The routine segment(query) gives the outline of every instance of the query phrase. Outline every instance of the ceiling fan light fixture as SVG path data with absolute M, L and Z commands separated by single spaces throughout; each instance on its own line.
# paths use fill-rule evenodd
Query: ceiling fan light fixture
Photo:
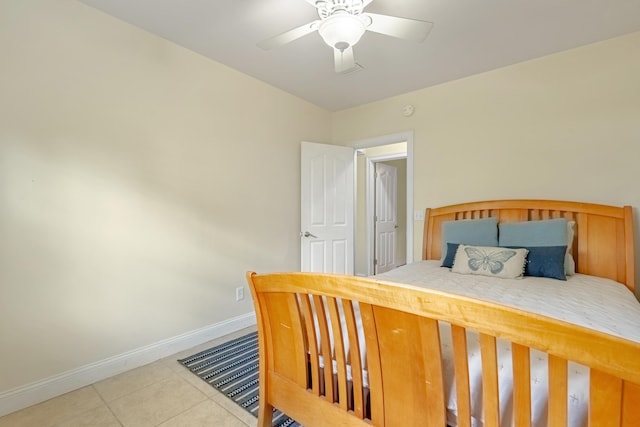
M 331 47 L 343 50 L 356 44 L 360 39 L 366 30 L 366 26 L 360 18 L 349 13 L 339 13 L 331 16 L 321 22 L 319 26 L 318 31 L 325 43 Z

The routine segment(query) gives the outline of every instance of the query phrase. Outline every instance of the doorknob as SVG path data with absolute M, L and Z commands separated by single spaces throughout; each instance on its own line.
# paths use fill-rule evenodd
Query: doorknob
M 303 232 L 301 232 L 300 235 L 304 237 L 310 237 L 317 238 L 317 236 L 316 236 L 311 233 L 307 231 Z

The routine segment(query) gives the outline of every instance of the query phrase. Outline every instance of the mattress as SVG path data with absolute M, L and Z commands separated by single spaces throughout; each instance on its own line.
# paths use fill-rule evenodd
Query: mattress
M 440 266 L 440 261 L 429 260 L 409 264 L 376 276 L 377 279 L 392 281 L 456 294 L 498 303 L 536 313 L 635 341 L 640 342 L 640 304 L 632 292 L 625 286 L 612 280 L 580 274 L 569 276 L 566 281 L 537 277 L 527 277 L 519 279 L 506 279 L 475 275 L 458 274 Z

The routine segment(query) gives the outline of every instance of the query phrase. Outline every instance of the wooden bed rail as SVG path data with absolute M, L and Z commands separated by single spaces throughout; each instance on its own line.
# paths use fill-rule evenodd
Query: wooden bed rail
M 445 426 L 447 414 L 443 355 L 439 325 L 445 322 L 451 325 L 458 426 L 471 426 L 471 397 L 467 347 L 467 330 L 479 334 L 482 359 L 482 401 L 485 426 L 500 426 L 499 393 L 496 339 L 511 342 L 513 369 L 513 403 L 514 425 L 529 426 L 531 418 L 530 377 L 530 349 L 537 349 L 549 354 L 548 425 L 558 426 L 567 425 L 567 380 L 568 360 L 590 367 L 589 426 L 640 426 L 640 344 L 542 316 L 491 303 L 405 285 L 348 276 L 302 273 L 291 273 L 260 275 L 249 272 L 247 278 L 254 300 L 259 332 L 260 364 L 260 406 L 258 427 L 270 427 L 273 407 L 279 409 L 305 426 Z

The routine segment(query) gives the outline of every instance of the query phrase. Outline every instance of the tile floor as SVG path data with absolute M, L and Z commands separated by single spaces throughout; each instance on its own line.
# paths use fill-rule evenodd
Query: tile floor
M 256 329 L 248 328 L 224 337 L 104 380 L 91 385 L 7 415 L 0 418 L 0 427 L 145 427 L 149 426 L 172 427 L 192 427 L 205 426 L 228 427 L 256 427 L 257 419 L 179 364 L 177 360 Z

